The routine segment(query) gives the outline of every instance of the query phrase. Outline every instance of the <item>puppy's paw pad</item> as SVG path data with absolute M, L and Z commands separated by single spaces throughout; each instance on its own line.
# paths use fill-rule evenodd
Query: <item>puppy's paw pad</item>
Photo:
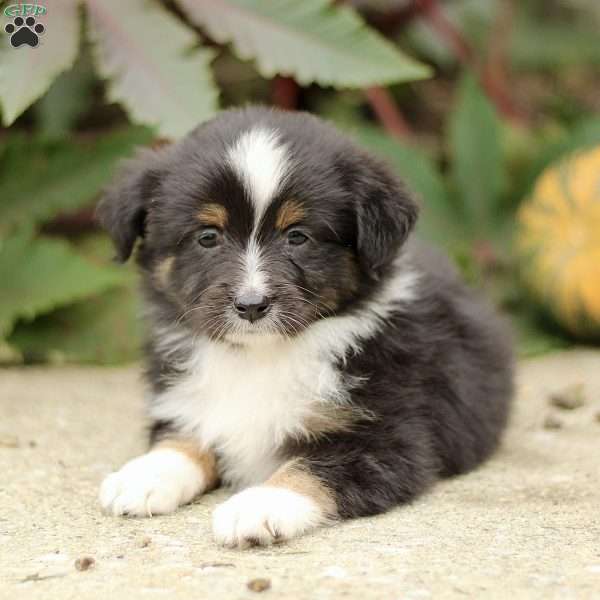
M 300 535 L 317 526 L 325 520 L 322 512 L 318 505 L 308 497 L 287 489 L 267 486 L 257 486 L 245 490 L 235 495 L 215 509 L 213 516 L 213 531 L 217 542 L 224 546 L 244 548 L 255 545 L 268 545 L 281 540 L 286 540 Z
M 191 500 L 202 487 L 202 472 L 184 455 L 174 450 L 162 449 L 153 451 L 129 462 L 120 470 L 106 477 L 101 486 L 99 496 L 101 505 L 104 511 L 115 516 L 149 516 L 173 512 L 179 506 Z

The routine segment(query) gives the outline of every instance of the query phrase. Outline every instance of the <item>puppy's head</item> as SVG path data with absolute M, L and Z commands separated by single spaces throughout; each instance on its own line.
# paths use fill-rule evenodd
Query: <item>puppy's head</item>
M 193 330 L 216 339 L 242 344 L 274 336 L 295 336 L 316 320 L 342 313 L 365 299 L 384 279 L 416 220 L 417 208 L 404 189 L 382 164 L 351 144 L 346 138 L 315 117 L 256 108 L 226 112 L 193 132 L 177 144 L 154 151 L 146 151 L 126 166 L 115 184 L 107 192 L 98 209 L 100 219 L 115 241 L 119 260 L 127 261 L 139 237 L 138 259 L 150 297 Z

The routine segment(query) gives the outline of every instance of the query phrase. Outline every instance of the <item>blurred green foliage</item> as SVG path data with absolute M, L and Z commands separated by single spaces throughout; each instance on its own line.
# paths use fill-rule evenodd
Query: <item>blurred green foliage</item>
M 600 11 L 595 0 L 450 0 L 446 2 L 366 0 L 333 4 L 327 0 L 230 0 L 196 3 L 191 0 L 74 1 L 49 6 L 44 51 L 9 48 L 5 35 L 0 50 L 0 104 L 5 128 L 0 135 L 0 362 L 120 362 L 137 357 L 140 335 L 134 268 L 113 266 L 110 243 L 93 222 L 93 207 L 102 187 L 111 179 L 118 161 L 160 136 L 179 137 L 223 106 L 262 101 L 310 110 L 334 121 L 362 144 L 384 157 L 417 195 L 422 203 L 421 235 L 445 247 L 471 282 L 486 289 L 514 318 L 523 354 L 536 353 L 571 343 L 543 319 L 521 290 L 512 244 L 515 211 L 545 166 L 575 149 L 600 142 L 600 46 L 598 42 Z M 392 111 L 412 125 L 402 136 L 388 123 L 382 107 L 364 89 L 388 84 Z M 414 83 L 433 72 L 434 78 Z M 447 25 L 440 30 L 439 14 Z

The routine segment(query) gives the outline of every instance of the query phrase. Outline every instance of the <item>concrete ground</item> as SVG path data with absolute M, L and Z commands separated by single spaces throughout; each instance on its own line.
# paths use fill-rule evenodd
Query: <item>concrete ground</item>
M 470 598 L 600 598 L 600 351 L 579 350 L 524 362 L 519 371 L 519 393 L 513 420 L 502 450 L 487 465 L 467 476 L 443 482 L 415 504 L 378 517 L 349 522 L 273 548 L 236 551 L 217 548 L 210 534 L 210 512 L 225 495 L 219 490 L 170 516 L 141 520 L 117 519 L 101 515 L 96 498 L 101 477 L 144 449 L 138 369 L 67 368 L 0 370 L 0 599 L 83 600 L 87 598 L 232 599 L 258 597 L 299 600 L 337 598 L 385 599 Z M 550 406 L 548 395 L 576 383 L 584 383 L 585 405 L 572 411 Z M 268 578 L 271 589 L 260 593 L 247 588 L 254 578 Z M 88 569 L 78 570 L 74 562 L 88 556 L 96 561 Z

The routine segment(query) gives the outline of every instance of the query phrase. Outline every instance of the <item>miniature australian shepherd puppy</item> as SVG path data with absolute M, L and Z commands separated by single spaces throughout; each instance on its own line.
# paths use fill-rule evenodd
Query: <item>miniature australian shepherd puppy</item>
M 462 284 L 443 256 L 409 238 L 417 217 L 416 203 L 386 166 L 314 116 L 258 108 L 227 111 L 173 145 L 143 152 L 126 166 L 99 206 L 99 218 L 114 240 L 121 261 L 127 260 L 136 244 L 148 322 L 147 357 L 148 409 L 151 420 L 150 450 L 107 477 L 101 486 L 100 503 L 112 515 L 147 516 L 169 513 L 222 483 L 236 488 L 236 493 L 214 511 L 213 530 L 218 543 L 237 548 L 289 539 L 332 521 L 380 513 L 417 497 L 438 478 L 470 471 L 493 453 L 506 422 L 512 391 L 512 356 L 504 325 Z

